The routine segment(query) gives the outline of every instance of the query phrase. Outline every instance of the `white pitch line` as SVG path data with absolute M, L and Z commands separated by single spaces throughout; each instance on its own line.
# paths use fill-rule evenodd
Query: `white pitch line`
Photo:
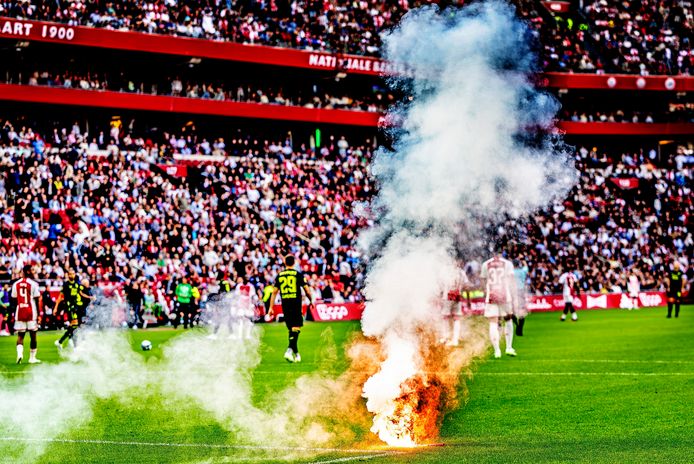
M 585 363 L 608 363 L 631 364 L 694 364 L 694 360 L 627 360 L 605 359 L 604 360 L 598 359 L 519 359 L 515 361 L 528 362 L 562 362 Z
M 382 452 L 384 453 L 356 456 L 352 456 L 348 457 L 325 460 L 314 461 L 312 464 L 329 464 L 347 462 L 359 460 L 369 460 L 381 457 L 395 455 L 400 453 L 392 452 Z
M 475 376 L 485 375 L 502 376 L 694 376 L 694 372 L 688 373 L 674 372 L 670 373 L 664 372 L 653 373 L 633 372 L 477 372 Z
M 209 443 L 178 443 L 156 442 L 121 441 L 109 440 L 77 439 L 43 438 L 0 437 L 0 441 L 28 442 L 75 444 L 85 444 L 108 445 L 131 446 L 168 447 L 183 448 L 200 448 L 223 449 L 230 449 L 272 451 L 290 451 L 324 453 L 370 453 L 366 455 L 377 455 L 384 454 L 383 450 L 353 449 L 328 448 L 318 447 L 302 447 L 280 446 L 252 445 L 215 444 Z

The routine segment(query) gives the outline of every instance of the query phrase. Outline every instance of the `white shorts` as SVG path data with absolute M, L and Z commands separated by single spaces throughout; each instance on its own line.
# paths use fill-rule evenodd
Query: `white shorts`
M 494 304 L 488 303 L 485 305 L 484 316 L 489 318 L 492 317 L 500 317 L 511 316 L 513 313 L 511 305 L 507 304 Z
M 572 304 L 573 306 L 573 296 L 564 294 L 563 297 L 563 303 L 564 305 L 568 304 Z
M 445 317 L 452 317 L 450 316 L 456 317 L 464 315 L 462 309 L 463 303 L 458 301 L 447 301 L 444 305 L 442 311 L 442 315 Z
M 639 293 L 638 291 L 636 292 L 629 292 L 629 297 L 633 299 L 637 299 L 639 297 Z
M 31 321 L 15 321 L 14 326 L 14 330 L 18 332 L 32 331 L 36 331 L 38 330 L 38 326 L 37 321 L 33 320 Z

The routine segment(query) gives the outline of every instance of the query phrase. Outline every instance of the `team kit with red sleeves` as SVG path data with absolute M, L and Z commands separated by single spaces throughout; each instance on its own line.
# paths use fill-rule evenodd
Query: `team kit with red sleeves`
M 500 256 L 495 256 L 482 264 L 480 276 L 485 282 L 485 303 L 484 316 L 489 319 L 489 332 L 490 340 L 494 349 L 494 358 L 501 358 L 499 325 L 503 324 L 505 330 L 506 348 L 505 353 L 510 356 L 517 356 L 512 346 L 514 330 L 512 318 L 513 312 L 515 289 L 515 281 L 513 265 L 510 261 Z
M 30 364 L 41 362 L 36 358 L 37 348 L 36 333 L 38 329 L 38 310 L 36 302 L 40 295 L 39 283 L 29 278 L 23 277 L 16 281 L 12 286 L 11 295 L 16 301 L 15 319 L 14 328 L 18 335 L 17 350 L 17 363 L 21 363 L 23 359 L 23 344 L 24 334 L 29 330 L 31 336 L 30 347 L 30 355 L 29 362 Z

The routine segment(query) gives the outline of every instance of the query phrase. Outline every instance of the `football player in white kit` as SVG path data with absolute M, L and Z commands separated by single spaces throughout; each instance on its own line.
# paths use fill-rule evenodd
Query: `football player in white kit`
M 458 346 L 461 335 L 461 319 L 463 315 L 463 305 L 465 304 L 461 292 L 469 290 L 469 281 L 465 272 L 462 267 L 459 267 L 454 289 L 449 291 L 446 295 L 447 299 L 444 303 L 442 311 L 443 320 L 442 342 L 449 346 Z
M 513 314 L 513 297 L 515 290 L 515 285 L 513 265 L 510 261 L 498 254 L 482 264 L 480 276 L 486 292 L 484 316 L 489 319 L 489 335 L 494 351 L 494 358 L 501 358 L 499 325 L 501 321 L 505 321 L 506 354 L 510 356 L 516 356 L 516 352 L 512 346 L 514 330 L 512 318 Z
M 563 295 L 564 309 L 560 320 L 564 322 L 569 311 L 571 312 L 572 321 L 577 321 L 578 317 L 573 304 L 574 298 L 578 296 L 578 292 L 579 288 L 578 283 L 578 278 L 574 272 L 566 270 L 559 278 L 559 282 L 563 287 Z
M 636 269 L 632 268 L 628 278 L 627 285 L 630 301 L 631 299 L 631 307 L 628 309 L 639 309 L 640 279 Z
M 17 356 L 16 361 L 19 365 L 23 359 L 23 343 L 26 332 L 29 331 L 30 337 L 30 351 L 29 364 L 34 364 L 42 362 L 36 358 L 37 350 L 38 314 L 40 299 L 40 293 L 39 284 L 31 278 L 32 274 L 31 266 L 27 265 L 21 271 L 22 276 L 12 285 L 11 296 L 15 300 L 16 304 L 15 321 L 14 328 L 18 336 L 16 346 Z
M 234 290 L 235 300 L 231 310 L 235 312 L 232 315 L 233 327 L 232 338 L 243 339 L 251 339 L 254 325 L 252 318 L 255 316 L 255 306 L 258 300 L 257 292 L 254 286 L 249 282 L 245 284 L 240 276 L 237 280 L 237 284 Z

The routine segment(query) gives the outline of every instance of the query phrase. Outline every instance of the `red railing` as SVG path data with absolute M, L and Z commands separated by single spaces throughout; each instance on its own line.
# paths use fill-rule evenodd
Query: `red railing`
M 0 38 L 12 38 L 30 41 L 57 43 L 103 48 L 215 59 L 268 65 L 363 74 L 376 76 L 388 72 L 397 71 L 397 67 L 377 58 L 351 55 L 344 55 L 258 45 L 250 45 L 219 41 L 136 32 L 101 29 L 48 22 L 22 20 L 0 17 Z M 663 91 L 694 91 L 694 76 L 651 76 L 545 73 L 540 81 L 543 85 L 554 88 L 642 90 Z
M 360 111 L 317 109 L 266 104 L 208 100 L 195 98 L 160 96 L 109 91 L 98 91 L 9 84 L 0 84 L 0 100 L 65 105 L 193 114 L 229 117 L 249 118 L 372 127 L 377 127 L 382 120 L 382 114 Z M 694 134 L 694 123 L 598 123 L 558 122 L 558 129 L 570 135 L 626 135 L 671 136 Z
M 694 124 L 690 123 L 628 123 L 590 122 L 586 123 L 566 121 L 557 122 L 557 127 L 566 134 L 573 135 L 610 135 L 653 136 L 675 136 L 690 135 L 694 134 Z
M 361 111 L 314 109 L 301 107 L 227 101 L 218 101 L 192 98 L 123 93 L 111 91 L 97 91 L 8 84 L 0 84 L 0 100 L 38 103 L 151 111 L 210 115 L 219 116 L 335 124 L 373 127 L 378 126 L 380 114 Z

